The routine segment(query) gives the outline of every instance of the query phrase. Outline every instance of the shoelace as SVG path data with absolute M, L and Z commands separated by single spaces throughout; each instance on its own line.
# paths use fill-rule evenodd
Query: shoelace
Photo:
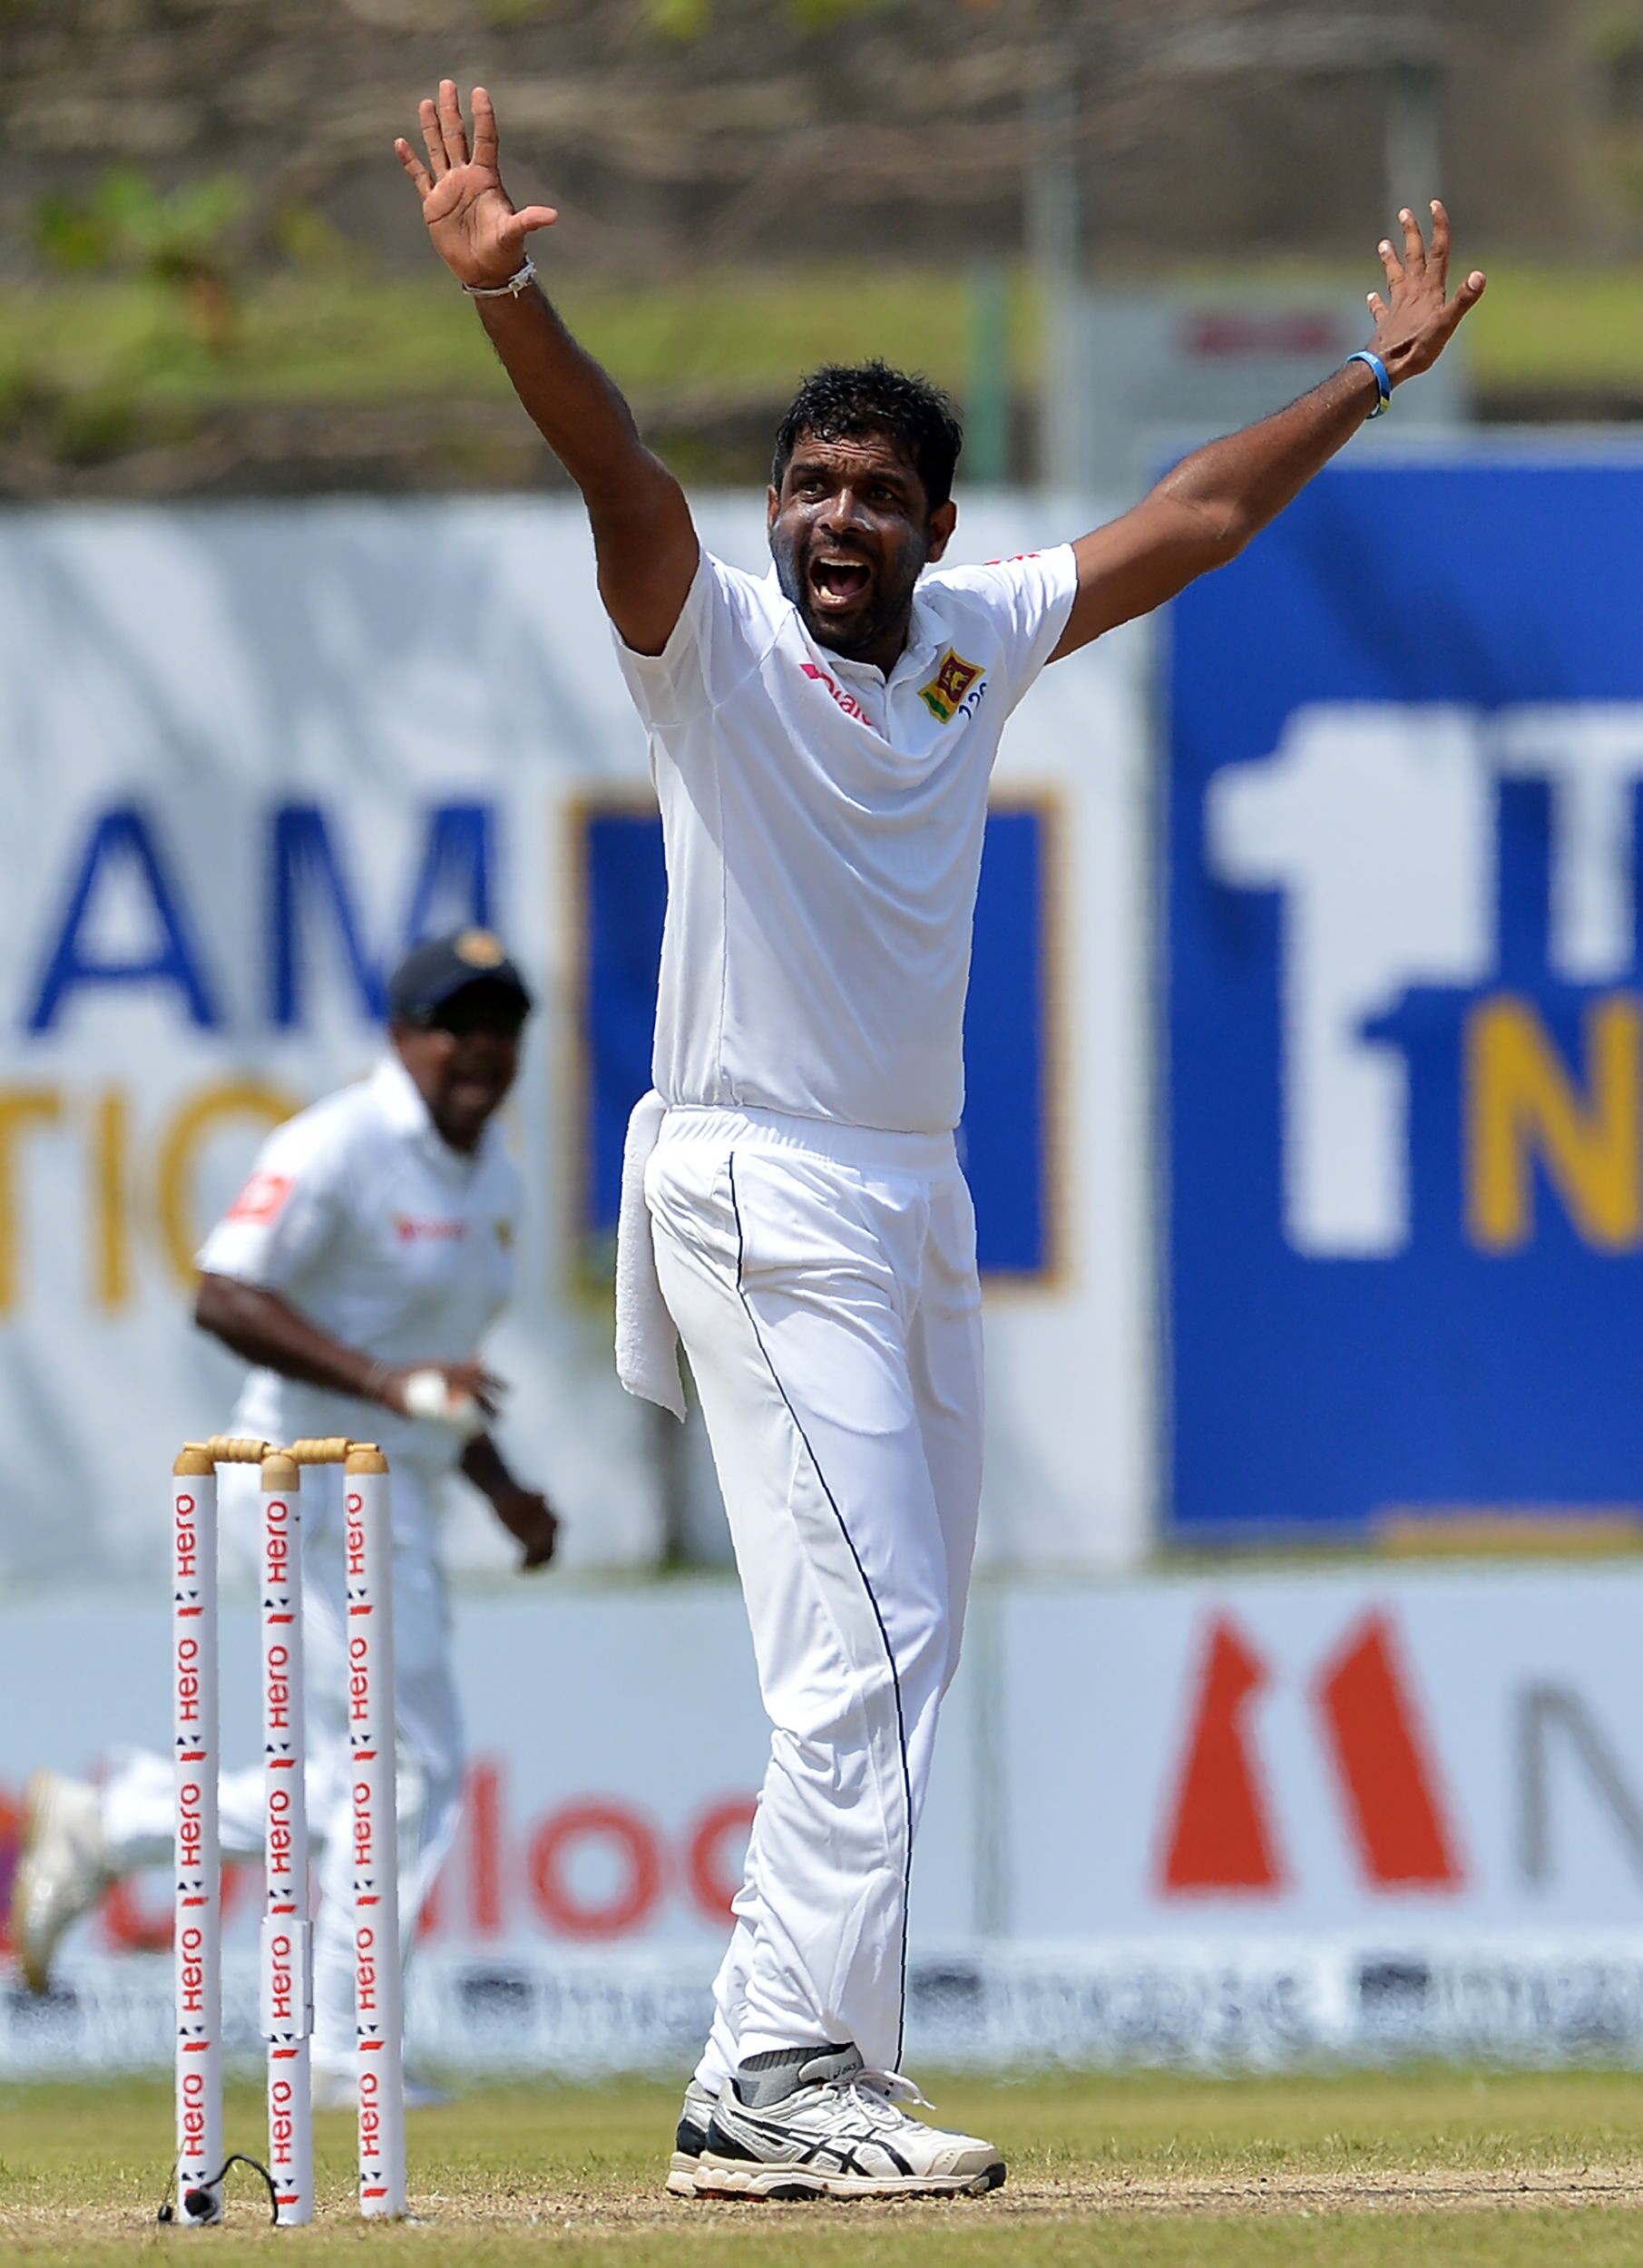
M 871 2117 L 876 2113 L 883 2124 L 905 2123 L 905 2114 L 897 2107 L 904 2102 L 932 2107 L 914 2082 L 898 2072 L 873 2070 L 863 2068 L 827 2083 L 839 2094 L 850 2097 Z

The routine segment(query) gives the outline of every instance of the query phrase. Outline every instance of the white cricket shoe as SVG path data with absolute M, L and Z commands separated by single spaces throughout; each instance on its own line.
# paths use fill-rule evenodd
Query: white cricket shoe
M 985 2193 L 1003 2184 L 1006 2165 L 996 2147 L 973 2136 L 932 2128 L 900 2109 L 899 2101 L 921 2100 L 912 2084 L 898 2075 L 868 2071 L 852 2045 L 745 2063 L 715 2106 L 693 2183 L 697 2195 L 797 2200 L 817 2196 L 875 2198 Z
M 49 1770 L 33 1774 L 26 1791 L 24 1819 L 15 1867 L 9 1916 L 10 1939 L 22 1977 L 30 1990 L 39 1995 L 48 1989 L 54 1954 L 70 1926 L 93 1906 L 111 1879 L 105 1864 L 100 1789 L 90 1783 L 73 1780 Z
M 676 2132 L 675 2146 L 666 2185 L 669 2194 L 690 2197 L 697 2194 L 696 2175 L 702 2150 L 707 2146 L 708 2127 L 719 2099 L 693 2077 L 687 2086 Z

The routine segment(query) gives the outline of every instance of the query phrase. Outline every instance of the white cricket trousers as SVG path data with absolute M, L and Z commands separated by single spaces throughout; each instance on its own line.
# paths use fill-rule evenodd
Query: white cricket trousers
M 351 1791 L 347 1747 L 343 1475 L 335 1468 L 305 1468 L 301 1486 L 308 1813 L 321 1891 L 314 1948 L 315 2065 L 350 2075 L 355 2066 L 353 1916 L 349 1842 Z M 397 1778 L 402 1946 L 407 1960 L 414 1947 L 416 1920 L 455 1832 L 462 1794 L 465 1744 L 450 1658 L 450 1621 L 445 1575 L 437 1552 L 436 1503 L 440 1477 L 400 1461 L 392 1475 Z M 173 1829 L 173 1765 L 167 1755 L 115 1751 L 103 1784 L 103 1821 L 108 1864 L 116 1874 L 171 1860 Z M 263 1848 L 263 1771 L 256 1765 L 220 1775 L 220 1845 L 226 1861 L 258 1860 Z M 220 1475 L 219 1505 L 224 1551 L 252 1549 L 260 1501 L 256 1468 L 226 1466 Z M 236 1662 L 226 1650 L 220 1674 L 225 1693 L 241 1677 L 256 1696 L 256 1657 Z
M 689 1357 L 729 1517 L 772 1741 L 729 1950 L 715 1987 L 715 2021 L 697 2077 L 715 2091 L 747 2056 L 810 2043 L 855 2041 L 870 2068 L 896 2070 L 903 2052 L 911 1852 L 926 1788 L 940 1704 L 957 1663 L 979 1505 L 983 1374 L 973 1209 L 951 1138 L 877 1132 L 758 1110 L 670 1110 L 646 1168 L 645 1189 L 662 1294 Z

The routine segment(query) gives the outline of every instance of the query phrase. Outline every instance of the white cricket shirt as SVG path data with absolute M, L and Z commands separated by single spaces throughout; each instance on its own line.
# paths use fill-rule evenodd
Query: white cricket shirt
M 641 657 L 616 640 L 628 687 L 647 726 L 663 822 L 669 887 L 653 1059 L 654 1086 L 669 1104 L 764 1108 L 886 1130 L 939 1133 L 955 1127 L 963 1107 L 962 1029 L 989 781 L 1005 720 L 1060 641 L 1077 589 L 1075 555 L 1064 546 L 1011 562 L 927 572 L 915 591 L 908 647 L 889 675 L 817 646 L 775 578 L 748 575 L 704 552 L 682 614 L 662 655 Z
M 388 1364 L 469 1359 L 508 1298 L 521 1184 L 494 1121 L 472 1157 L 455 1152 L 442 1140 L 411 1078 L 392 1056 L 367 1080 L 322 1100 L 272 1131 L 238 1198 L 196 1255 L 200 1269 L 269 1288 L 335 1339 Z M 254 1367 L 234 1413 L 236 1430 L 277 1442 L 349 1434 L 377 1440 L 390 1458 L 449 1468 L 461 1452 L 460 1439 L 443 1427 Z

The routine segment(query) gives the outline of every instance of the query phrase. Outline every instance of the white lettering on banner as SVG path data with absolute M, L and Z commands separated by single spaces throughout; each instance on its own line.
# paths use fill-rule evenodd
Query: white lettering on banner
M 1466 710 L 1355 704 L 1296 710 L 1271 758 L 1218 772 L 1211 784 L 1205 824 L 1211 870 L 1219 881 L 1284 894 L 1281 984 L 1285 1227 L 1291 1244 L 1308 1255 L 1367 1255 L 1399 1250 L 1409 1236 L 1405 1071 L 1394 1050 L 1364 1041 L 1360 1028 L 1416 982 L 1475 982 L 1489 968 L 1487 862 L 1488 780 L 1477 717 Z
M 1643 706 L 1531 706 L 1490 713 L 1461 708 L 1343 702 L 1295 710 L 1276 750 L 1258 762 L 1226 767 L 1211 779 L 1205 817 L 1208 863 L 1217 880 L 1283 894 L 1281 996 L 1285 1230 L 1295 1249 L 1315 1256 L 1393 1255 L 1408 1244 L 1411 1219 L 1405 1070 L 1396 1046 L 1363 1030 L 1415 986 L 1478 987 L 1494 970 L 1495 797 L 1502 780 L 1542 779 L 1552 790 L 1551 971 L 1571 983 L 1612 982 L 1632 966 L 1633 791 L 1643 779 Z

